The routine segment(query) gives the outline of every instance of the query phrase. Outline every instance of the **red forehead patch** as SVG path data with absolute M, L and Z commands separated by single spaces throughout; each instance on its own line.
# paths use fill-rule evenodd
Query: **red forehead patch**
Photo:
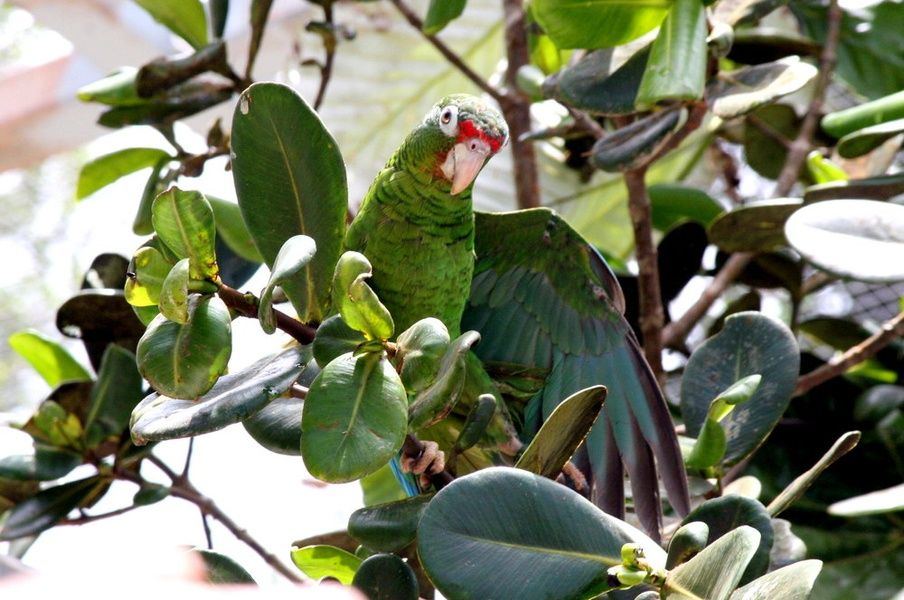
M 459 133 L 457 141 L 461 141 L 472 138 L 478 138 L 487 143 L 494 154 L 501 148 L 502 140 L 488 135 L 481 129 L 476 126 L 472 120 L 464 120 L 459 123 Z

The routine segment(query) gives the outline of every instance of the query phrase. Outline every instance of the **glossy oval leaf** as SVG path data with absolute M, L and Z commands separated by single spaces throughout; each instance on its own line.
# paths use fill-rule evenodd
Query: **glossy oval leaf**
M 775 425 L 787 407 L 797 381 L 800 358 L 795 338 L 785 325 L 758 312 L 742 312 L 728 317 L 722 330 L 698 347 L 687 363 L 681 386 L 681 411 L 690 435 L 698 436 L 703 425 L 711 402 L 718 394 L 738 380 L 750 375 L 761 374 L 762 381 L 751 399 L 733 410 L 721 423 L 726 433 L 727 447 L 725 457 L 726 464 L 734 464 L 759 446 Z
M 834 137 L 839 138 L 868 127 L 904 118 L 904 90 L 857 106 L 825 115 L 822 119 L 821 124 L 822 129 Z
M 799 56 L 789 56 L 776 61 L 759 65 L 745 67 L 732 71 L 721 71 L 715 84 L 707 90 L 707 101 L 714 114 L 724 119 L 730 119 L 742 116 L 785 95 L 795 92 L 816 76 L 817 68 L 801 61 Z
M 845 158 L 855 158 L 870 152 L 892 138 L 904 133 L 904 118 L 864 128 L 846 135 L 839 140 L 837 147 L 838 154 Z
M 29 363 L 45 381 L 50 387 L 54 388 L 66 381 L 90 381 L 92 376 L 62 345 L 36 330 L 25 330 L 13 334 L 7 339 L 13 350 Z
M 612 47 L 631 41 L 660 25 L 665 18 L 672 3 L 668 0 L 654 0 L 640 4 L 629 0 L 538 0 L 532 4 L 532 13 L 545 31 L 557 46 L 563 49 Z
M 635 101 L 638 108 L 648 108 L 667 100 L 695 100 L 703 96 L 708 54 L 706 40 L 708 31 L 705 11 L 702 0 L 675 0 L 653 43 L 644 74 Z
M 232 350 L 231 335 L 231 320 L 227 306 L 217 297 L 201 297 L 196 295 L 191 298 L 189 323 L 183 325 L 169 320 L 162 315 L 155 317 L 138 343 L 136 355 L 139 368 L 142 374 L 158 392 L 172 398 L 196 399 L 206 393 L 225 370 Z
M 435 35 L 444 29 L 449 23 L 457 18 L 463 13 L 467 0 L 431 0 L 424 20 L 423 29 L 424 33 L 431 35 Z
M 650 53 L 650 46 L 646 46 L 636 52 L 614 71 L 610 69 L 613 54 L 611 50 L 595 50 L 585 55 L 575 63 L 549 79 L 544 84 L 544 93 L 573 107 L 592 113 L 608 115 L 628 115 L 636 112 L 635 101 Z
M 721 215 L 713 221 L 708 230 L 709 240 L 725 252 L 761 252 L 771 250 L 786 244 L 784 228 L 785 223 L 791 215 L 803 206 L 802 200 L 790 198 L 755 202 L 750 203 Z
M 95 102 L 111 106 L 130 106 L 143 104 L 148 101 L 138 96 L 135 84 L 138 68 L 127 66 L 120 68 L 99 80 L 93 82 L 78 89 L 76 93 L 78 99 L 84 102 Z
M 316 253 L 316 244 L 312 238 L 304 235 L 295 235 L 285 241 L 273 263 L 271 273 L 267 283 L 260 295 L 258 306 L 258 317 L 263 329 L 266 333 L 271 334 L 275 331 L 275 320 L 272 309 L 272 296 L 276 287 L 283 284 L 299 274 L 304 267 L 312 260 Z
M 671 569 L 688 561 L 704 549 L 709 541 L 709 527 L 706 523 L 698 521 L 687 522 L 677 529 L 669 542 L 666 568 Z
M 804 202 L 808 204 L 819 201 L 842 199 L 862 199 L 887 200 L 904 193 L 904 173 L 870 178 L 848 180 L 810 186 L 804 191 Z
M 134 1 L 147 11 L 153 18 L 186 41 L 197 50 L 207 44 L 207 22 L 203 6 L 199 0 L 136 0 Z
M 139 147 L 137 148 L 127 148 L 94 159 L 85 164 L 79 173 L 76 191 L 76 199 L 83 199 L 124 176 L 157 165 L 161 160 L 169 157 L 169 153 L 157 148 L 151 148 Z
M 195 548 L 191 551 L 201 557 L 205 567 L 205 572 L 204 577 L 206 582 L 212 584 L 252 584 L 256 583 L 248 571 L 233 559 L 221 553 L 206 549 Z
M 488 468 L 455 480 L 436 495 L 422 515 L 418 531 L 418 551 L 424 568 L 439 590 L 449 598 L 517 598 L 526 600 L 546 598 L 590 598 L 609 589 L 606 569 L 622 563 L 621 550 L 625 543 L 637 543 L 642 546 L 650 563 L 657 568 L 665 565 L 665 553 L 657 544 L 629 525 L 607 515 L 572 490 L 540 476 L 518 469 Z
M 152 306 L 156 307 L 160 299 L 160 295 L 164 282 L 172 269 L 173 265 L 157 248 L 150 246 L 144 246 L 137 250 L 131 262 L 131 275 L 126 282 L 124 289 L 125 298 L 132 306 L 141 307 Z
M 669 572 L 661 592 L 662 600 L 697 600 L 701 598 L 708 600 L 727 600 L 737 585 L 760 540 L 759 532 L 751 527 L 742 525 L 714 542 L 689 561 L 680 565 Z
M 181 399 L 162 395 L 158 393 L 149 395 L 136 406 L 131 417 L 132 440 L 137 444 L 196 435 L 211 432 L 241 421 L 259 410 L 272 400 L 286 391 L 298 378 L 304 367 L 306 350 L 298 347 L 293 347 L 271 356 L 267 356 L 239 371 L 220 377 L 209 391 L 196 399 Z
M 396 364 L 401 366 L 400 375 L 407 390 L 417 392 L 427 387 L 436 377 L 442 357 L 446 352 L 451 341 L 449 333 L 445 325 L 438 319 L 431 317 L 416 322 L 398 336 L 396 354 L 393 359 Z
M 787 104 L 774 103 L 762 106 L 751 113 L 752 118 L 744 119 L 743 135 L 744 155 L 748 163 L 758 174 L 771 179 L 777 179 L 786 161 L 788 150 L 782 140 L 793 140 L 798 136 L 801 120 L 793 107 Z
M 35 441 L 35 450 L 33 454 L 15 455 L 7 455 L 0 459 L 0 479 L 20 481 L 50 481 L 64 477 L 76 467 L 82 463 L 82 457 L 79 453 L 64 449 L 51 446 Z
M 154 228 L 159 238 L 177 257 L 190 259 L 190 277 L 195 280 L 214 279 L 217 274 L 215 243 L 216 232 L 213 211 L 208 201 L 200 192 L 186 191 L 173 187 L 157 196 L 152 207 L 152 217 Z
M 56 524 L 87 499 L 103 481 L 98 475 L 47 488 L 15 505 L 6 516 L 0 534 L 0 541 L 8 541 L 23 537 L 36 535 Z
M 558 477 L 565 463 L 571 458 L 578 447 L 584 440 L 602 410 L 607 392 L 605 386 L 594 386 L 576 392 L 561 402 L 545 420 L 542 426 L 514 466 L 551 479 Z
M 189 317 L 189 294 L 190 272 L 190 259 L 186 258 L 176 263 L 165 277 L 160 290 L 158 305 L 161 314 L 168 319 L 180 324 L 187 324 Z
M 292 561 L 303 573 L 314 580 L 318 580 L 324 577 L 331 577 L 337 579 L 344 585 L 351 585 L 356 571 L 362 563 L 362 559 L 349 552 L 336 547 L 325 545 L 315 545 L 299 548 L 293 548 L 291 552 Z
M 296 456 L 300 456 L 301 421 L 304 400 L 300 398 L 283 395 L 272 400 L 261 409 L 242 421 L 242 425 L 255 441 L 270 451 L 281 454 Z M 308 388 L 320 370 L 316 363 L 310 359 L 310 347 L 307 346 L 302 358 L 306 361 L 305 366 L 295 383 Z
M 461 397 L 467 375 L 467 355 L 470 350 L 480 339 L 480 335 L 475 331 L 467 331 L 450 344 L 440 360 L 434 381 L 411 398 L 408 410 L 409 427 L 415 431 L 435 424 L 447 416 Z
M 263 258 L 246 226 L 239 207 L 237 203 L 231 202 L 213 197 L 207 197 L 214 213 L 217 233 L 220 239 L 225 241 L 227 245 L 241 257 L 248 261 L 262 263 Z
M 684 221 L 694 221 L 708 227 L 714 220 L 726 211 L 721 204 L 705 192 L 697 188 L 676 184 L 659 184 L 650 186 L 648 190 L 651 206 L 653 227 L 664 232 Z
M 328 318 L 318 327 L 316 335 L 312 345 L 314 358 L 321 367 L 343 354 L 354 351 L 362 344 L 368 340 L 361 332 L 350 328 L 338 314 Z
M 788 600 L 807 600 L 810 596 L 813 585 L 822 568 L 822 561 L 812 559 L 800 561 L 773 571 L 739 588 L 732 593 L 729 600 L 771 600 L 775 599 Z
M 370 339 L 390 339 L 394 332 L 394 325 L 392 317 L 388 310 L 380 301 L 376 294 L 365 281 L 372 276 L 372 266 L 366 257 L 359 252 L 350 251 L 343 253 L 336 265 L 333 277 L 332 290 L 332 298 L 333 306 L 339 313 L 348 326 L 363 333 Z
M 771 518 L 765 507 L 757 500 L 733 494 L 708 500 L 693 510 L 681 523 L 685 524 L 696 522 L 702 522 L 708 526 L 710 545 L 743 525 L 750 526 L 759 533 L 758 543 L 740 580 L 742 585 L 765 573 L 768 569 L 770 552 L 772 548 L 774 536 Z
M 842 277 L 871 282 L 894 282 L 904 280 L 904 206 L 883 202 L 864 200 L 832 200 L 805 206 L 789 218 L 785 226 L 785 233 L 790 244 L 811 263 L 820 268 Z
M 633 169 L 647 162 L 670 138 L 672 133 L 682 126 L 688 114 L 683 107 L 674 107 L 648 115 L 599 139 L 594 145 L 591 151 L 590 161 L 593 166 L 606 172 L 618 172 Z
M 352 581 L 353 586 L 363 592 L 369 600 L 417 600 L 419 596 L 417 579 L 411 567 L 401 558 L 393 554 L 376 554 L 365 559 L 359 567 Z
M 107 347 L 102 361 L 97 380 L 92 388 L 90 402 L 84 424 L 85 434 L 85 441 L 88 447 L 93 447 L 112 436 L 118 436 L 128 427 L 131 413 L 143 395 L 143 380 L 137 368 L 135 355 L 114 343 Z
M 380 353 L 367 353 L 356 355 L 349 353 L 339 357 L 327 365 L 310 386 L 304 406 L 302 421 L 301 452 L 308 471 L 319 479 L 331 482 L 352 481 L 376 470 L 388 462 L 400 449 L 407 431 L 407 395 L 398 375 L 390 363 Z
M 298 234 L 307 235 L 317 241 L 317 254 L 301 275 L 283 286 L 302 322 L 322 321 L 327 313 L 330 301 L 330 283 L 344 236 L 348 196 L 345 167 L 336 142 L 315 113 L 295 91 L 284 85 L 273 83 L 256 83 L 243 93 L 234 114 L 232 131 L 233 175 L 240 207 L 249 231 L 266 262 L 271 267 L 285 239 Z
M 419 495 L 403 500 L 357 509 L 349 518 L 348 531 L 351 536 L 370 549 L 382 552 L 394 552 L 403 549 L 415 540 L 419 521 L 425 508 L 432 498 L 432 495 Z

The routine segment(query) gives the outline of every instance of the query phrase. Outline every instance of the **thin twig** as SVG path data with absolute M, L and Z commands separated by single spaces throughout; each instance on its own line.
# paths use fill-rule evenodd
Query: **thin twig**
M 819 61 L 819 70 L 816 78 L 812 97 L 797 137 L 791 143 L 784 166 L 777 180 L 773 196 L 778 197 L 786 196 L 796 182 L 807 155 L 812 148 L 812 142 L 822 113 L 825 96 L 837 59 L 837 48 L 840 36 L 842 11 L 837 0 L 830 0 L 827 15 L 827 31 Z
M 209 522 L 206 514 L 201 509 L 201 519 L 207 545 L 208 550 L 213 550 L 212 534 Z
M 258 315 L 258 307 L 257 300 L 252 294 L 244 294 L 224 284 L 220 284 L 217 293 L 227 306 L 245 317 L 256 319 Z M 272 309 L 274 313 L 276 327 L 294 338 L 302 344 L 308 344 L 312 342 L 316 334 L 316 327 L 303 323 L 292 317 L 276 309 Z
M 193 455 L 194 443 L 194 437 L 189 438 L 189 442 L 185 460 L 182 472 L 180 477 L 184 479 L 188 477 L 188 475 Z
M 882 349 L 904 334 L 904 312 L 902 312 L 883 324 L 879 331 L 862 342 L 850 348 L 843 353 L 832 358 L 824 365 L 802 376 L 798 380 L 794 395 L 802 395 L 816 386 L 845 372 L 852 367 L 872 357 Z
M 423 28 L 423 22 L 414 10 L 403 0 L 390 0 L 411 26 L 418 30 L 429 43 L 438 51 L 456 68 L 475 85 L 494 99 L 500 105 L 504 102 L 505 94 L 491 85 L 465 63 L 459 55 L 435 35 L 424 33 Z
M 82 525 L 109 518 L 119 516 L 137 508 L 141 505 L 132 504 L 121 508 L 98 514 L 84 514 L 80 517 L 60 520 L 57 524 L 60 525 Z
M 327 2 L 322 5 L 324 12 L 324 18 L 330 33 L 331 39 L 324 35 L 323 39 L 325 54 L 324 62 L 321 68 L 321 78 L 319 88 L 313 104 L 314 111 L 318 111 L 325 97 L 327 87 L 331 78 L 335 55 L 336 46 L 337 42 L 334 23 L 333 11 L 331 2 Z

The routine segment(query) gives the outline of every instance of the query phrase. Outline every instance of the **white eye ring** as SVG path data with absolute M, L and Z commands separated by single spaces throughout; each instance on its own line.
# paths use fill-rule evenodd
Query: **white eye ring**
M 450 137 L 456 136 L 458 132 L 458 108 L 454 105 L 449 105 L 442 109 L 439 116 L 439 125 L 442 132 Z

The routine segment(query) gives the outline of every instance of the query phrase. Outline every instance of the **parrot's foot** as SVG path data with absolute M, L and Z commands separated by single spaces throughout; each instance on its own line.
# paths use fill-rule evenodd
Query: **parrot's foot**
M 445 455 L 439 448 L 438 443 L 431 441 L 421 441 L 422 450 L 418 456 L 402 456 L 400 463 L 403 472 L 409 472 L 419 476 L 419 482 L 423 488 L 429 487 L 431 483 L 430 476 L 441 473 L 445 468 Z
M 569 478 L 573 483 L 575 491 L 582 493 L 588 490 L 588 483 L 583 473 L 569 460 L 562 468 L 562 473 L 559 478 L 560 480 L 563 476 Z
M 514 459 L 518 454 L 524 448 L 524 444 L 516 436 L 512 436 L 511 438 L 504 442 L 497 443 L 497 447 L 500 452 L 511 459 Z

